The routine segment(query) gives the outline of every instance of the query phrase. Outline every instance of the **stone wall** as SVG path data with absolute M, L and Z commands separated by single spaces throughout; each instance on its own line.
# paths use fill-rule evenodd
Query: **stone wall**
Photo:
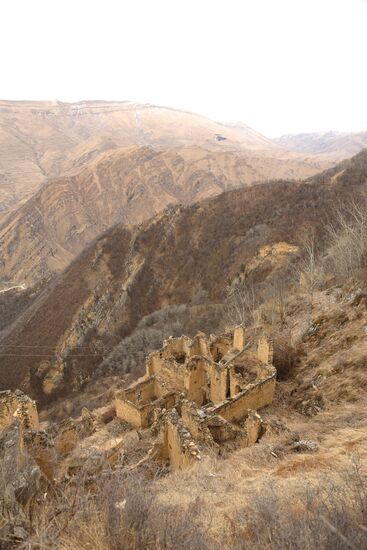
M 256 410 L 270 404 L 273 399 L 275 388 L 275 368 L 273 374 L 265 380 L 256 383 L 248 386 L 247 388 L 233 398 L 228 399 L 224 402 L 216 407 L 212 408 L 213 412 L 220 415 L 227 420 L 235 422 L 241 420 L 247 416 L 249 410 Z
M 196 461 L 200 460 L 200 453 L 190 433 L 186 428 L 175 410 L 172 410 L 167 416 L 164 426 L 162 437 L 162 448 L 163 456 L 166 456 L 169 460 L 172 471 L 181 470 L 193 465 Z
M 214 442 L 209 429 L 207 425 L 207 416 L 205 412 L 200 408 L 196 406 L 192 401 L 184 400 L 182 404 L 181 411 L 181 415 L 183 423 L 187 427 L 191 434 L 196 440 L 204 442 L 208 444 L 212 445 Z
M 225 335 L 220 336 L 211 336 L 210 347 L 210 352 L 214 361 L 218 362 L 221 358 L 225 356 L 232 347 L 232 338 Z
M 241 325 L 234 328 L 233 337 L 233 348 L 239 351 L 243 349 L 245 346 L 245 331 L 244 327 Z
M 258 357 L 262 363 L 270 365 L 274 364 L 273 363 L 273 346 L 272 341 L 264 336 L 261 336 L 258 342 L 258 347 L 257 351 Z
M 151 425 L 154 420 L 154 413 L 155 409 L 166 408 L 172 408 L 175 403 L 175 392 L 170 392 L 160 398 L 147 403 L 141 404 L 140 405 L 127 400 L 124 392 L 118 392 L 115 396 L 115 400 L 116 416 L 122 420 L 130 424 L 136 428 L 145 428 Z
M 206 357 L 209 356 L 209 348 L 204 334 L 202 333 L 198 333 L 194 338 L 190 346 L 190 356 L 198 355 Z
M 209 386 L 210 377 L 211 361 L 205 357 L 196 355 L 190 359 L 186 366 L 185 383 L 185 388 L 187 399 L 193 401 L 200 406 L 206 403 L 209 399 L 210 385 Z

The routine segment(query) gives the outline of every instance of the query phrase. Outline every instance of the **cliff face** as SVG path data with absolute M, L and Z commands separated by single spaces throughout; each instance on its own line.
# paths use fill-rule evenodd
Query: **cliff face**
M 208 301 L 214 302 L 222 299 L 226 283 L 239 272 L 242 264 L 256 265 L 261 247 L 278 243 L 297 244 L 300 233 L 312 225 L 319 232 L 321 246 L 323 235 L 320 229 L 326 217 L 339 202 L 349 196 L 350 190 L 364 185 L 366 174 L 366 155 L 361 154 L 347 163 L 326 174 L 322 184 L 319 177 L 305 183 L 277 182 L 231 191 L 190 206 L 178 206 L 169 208 L 151 220 L 134 229 L 129 229 L 120 224 L 108 231 L 88 247 L 50 286 L 4 335 L 1 342 L 13 357 L 2 357 L 0 387 L 22 387 L 42 400 L 81 384 L 95 369 L 109 349 L 131 332 L 143 316 L 170 304 L 189 303 L 194 296 L 204 291 Z M 274 264 L 272 255 L 279 247 L 269 246 L 256 276 L 260 280 L 271 276 Z M 35 346 L 29 357 L 20 357 L 19 348 L 11 346 Z

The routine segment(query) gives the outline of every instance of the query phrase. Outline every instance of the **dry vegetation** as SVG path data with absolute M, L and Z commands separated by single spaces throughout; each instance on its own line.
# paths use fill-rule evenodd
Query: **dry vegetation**
M 194 332 L 199 324 L 208 332 L 216 330 L 226 312 L 228 324 L 246 324 L 248 338 L 263 331 L 270 333 L 274 340 L 274 363 L 278 371 L 276 399 L 263 413 L 268 429 L 258 444 L 246 449 L 225 449 L 219 457 L 208 452 L 203 461 L 188 470 L 172 474 L 167 468 L 150 461 L 132 469 L 133 459 L 143 458 L 150 434 L 137 432 L 135 440 L 125 445 L 125 454 L 114 467 L 92 476 L 86 471 L 55 483 L 43 479 L 25 511 L 20 512 L 16 495 L 13 508 L 25 535 L 19 530 L 17 543 L 20 548 L 103 550 L 138 549 L 212 549 L 265 550 L 362 549 L 367 548 L 367 401 L 366 345 L 367 309 L 366 271 L 367 245 L 367 202 L 363 200 L 363 186 L 329 219 L 319 219 L 316 205 L 321 193 L 317 188 L 296 190 L 300 200 L 295 203 L 300 210 L 308 205 L 311 212 L 292 246 L 281 241 L 287 235 L 286 220 L 277 223 L 273 237 L 278 246 L 249 255 L 249 260 L 242 266 L 236 255 L 236 269 L 226 269 L 228 292 L 224 306 L 213 305 L 223 276 L 218 273 L 230 262 L 222 247 L 204 259 L 197 248 L 188 266 L 184 248 L 178 246 L 187 235 L 192 213 L 196 207 L 184 211 L 178 232 L 169 234 L 160 252 L 175 246 L 177 253 L 172 260 L 163 255 L 142 277 L 143 288 L 154 272 L 173 294 L 172 288 L 164 277 L 164 267 L 180 281 L 193 269 L 196 275 L 202 273 L 199 268 L 205 261 L 211 265 L 200 281 L 200 288 L 188 289 L 188 282 L 179 286 L 175 297 L 179 300 L 186 289 L 189 305 L 168 306 L 150 314 L 143 295 L 137 302 L 146 314 L 139 321 L 136 313 L 135 331 L 124 337 L 99 367 L 98 374 L 124 377 L 129 371 L 136 373 L 143 356 L 166 336 Z M 166 222 L 164 218 L 139 235 L 141 249 L 149 247 Z M 4 463 L 0 477 L 1 493 L 11 500 L 10 481 L 15 472 Z M 14 543 L 9 524 L 0 514 L 0 533 L 3 549 Z M 233 236 L 226 225 L 231 219 L 224 198 L 224 221 L 219 234 L 231 244 Z M 110 251 L 111 270 L 118 274 L 122 260 L 114 246 Z M 281 199 L 279 208 L 293 192 L 288 184 L 279 183 L 286 196 Z M 359 182 L 361 168 L 358 160 L 353 173 Z M 323 198 L 323 206 L 332 202 L 331 194 Z M 204 235 L 202 240 L 211 246 L 210 236 Z M 205 215 L 211 218 L 215 213 L 208 208 Z M 264 203 L 258 198 L 258 212 Z M 0 451 L 7 442 L 0 439 Z M 247 225 L 239 232 L 246 235 Z M 67 288 L 67 278 L 61 288 Z M 252 227 L 254 220 L 246 221 Z
M 256 447 L 239 450 L 221 458 L 209 456 L 201 463 L 189 470 L 167 475 L 167 471 L 152 464 L 131 471 L 122 463 L 98 476 L 90 478 L 87 471 L 54 487 L 45 480 L 39 480 L 39 491 L 32 499 L 24 513 L 19 513 L 17 520 L 18 542 L 14 543 L 14 536 L 9 536 L 6 521 L 0 527 L 0 548 L 18 548 L 110 550 L 150 548 L 168 550 L 172 548 L 196 550 L 226 548 L 284 550 L 365 548 L 367 529 L 367 502 L 366 449 L 361 440 L 365 426 L 361 421 L 343 435 L 346 418 L 334 411 L 334 434 L 328 433 L 326 413 L 321 413 L 317 423 L 312 426 L 300 416 L 287 417 L 289 427 L 285 428 L 285 407 L 282 421 L 274 417 L 280 412 L 279 404 L 268 413 L 269 433 Z M 302 440 L 290 427 L 306 432 L 319 429 L 317 449 L 307 440 Z M 2 495 L 9 495 L 7 478 L 15 474 L 3 466 L 0 479 Z M 137 452 L 136 444 L 128 450 L 132 455 Z M 345 442 L 351 443 L 347 450 Z

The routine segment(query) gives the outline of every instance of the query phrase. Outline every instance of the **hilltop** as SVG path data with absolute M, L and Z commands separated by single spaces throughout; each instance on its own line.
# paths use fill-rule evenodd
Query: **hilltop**
M 137 104 L 129 102 L 85 101 L 76 103 L 24 101 L 0 101 L 0 212 L 4 216 L 37 192 L 48 179 L 72 173 L 97 158 L 100 153 L 123 147 L 144 146 L 166 149 L 181 147 L 201 147 L 214 151 L 250 151 L 278 161 L 292 161 L 296 177 L 302 177 L 314 162 L 316 172 L 318 166 L 325 167 L 326 162 L 279 150 L 270 140 L 248 127 L 229 127 L 193 113 L 147 104 Z M 278 176 L 273 172 L 272 177 Z

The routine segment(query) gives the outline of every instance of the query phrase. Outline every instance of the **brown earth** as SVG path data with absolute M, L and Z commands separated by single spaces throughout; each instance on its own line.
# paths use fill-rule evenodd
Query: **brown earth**
M 227 281 L 239 272 L 241 265 L 253 262 L 262 246 L 285 242 L 296 246 L 303 232 L 314 226 L 321 247 L 324 236 L 322 229 L 325 220 L 340 201 L 346 201 L 352 191 L 358 191 L 366 182 L 366 153 L 361 153 L 350 161 L 306 182 L 277 182 L 231 191 L 189 207 L 172 207 L 152 220 L 132 230 L 119 224 L 100 237 L 76 259 L 64 273 L 57 277 L 48 290 L 3 334 L 1 343 L 12 357 L 2 356 L 0 387 L 13 388 L 20 386 L 42 401 L 81 385 L 93 372 L 109 349 L 132 331 L 143 316 L 170 304 L 189 303 L 197 293 L 205 292 L 210 302 L 221 301 Z M 255 276 L 260 281 L 272 275 L 272 260 L 266 256 Z M 36 346 L 31 353 L 19 353 L 19 346 Z
M 15 101 L 0 101 L 0 213 L 2 217 L 30 197 L 44 184 L 47 179 L 74 172 L 94 159 L 102 152 L 120 147 L 141 146 L 153 146 L 163 148 L 197 146 L 219 151 L 226 150 L 258 151 L 263 155 L 280 160 L 291 161 L 297 178 L 310 173 L 310 166 L 325 167 L 325 162 L 280 150 L 268 139 L 245 125 L 231 127 L 214 122 L 196 114 L 147 104 L 141 105 L 128 102 L 89 101 L 76 103 Z M 218 142 L 217 136 L 226 138 Z M 272 177 L 278 176 L 273 172 Z
M 70 262 L 90 241 L 117 222 L 122 222 L 128 226 L 133 226 L 153 216 L 170 204 L 181 203 L 186 204 L 195 202 L 233 188 L 244 186 L 266 179 L 278 178 L 291 178 L 298 174 L 297 160 L 265 157 L 255 152 L 216 151 L 192 146 L 159 150 L 149 146 L 133 146 L 103 153 L 74 174 L 51 180 L 22 206 L 12 212 L 0 227 L 0 278 L 4 281 L 11 281 L 15 284 L 26 284 L 28 288 L 41 280 L 48 279 L 54 272 L 63 270 Z M 317 170 L 316 165 L 303 163 L 302 176 L 311 175 Z

